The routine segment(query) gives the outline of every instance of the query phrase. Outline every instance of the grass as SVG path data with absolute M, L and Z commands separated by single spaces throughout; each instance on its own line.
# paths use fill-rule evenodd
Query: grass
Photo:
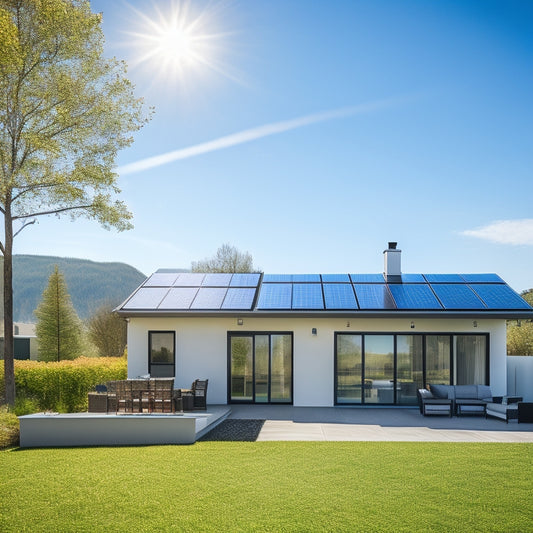
M 4 532 L 43 531 L 155 531 L 276 531 L 395 531 L 482 531 L 529 532 L 533 521 L 532 479 L 533 446 L 529 444 L 464 443 L 302 442 L 200 442 L 190 446 L 163 446 L 115 448 L 15 449 L 0 452 L 0 473 L 3 491 L 0 500 L 0 530 Z

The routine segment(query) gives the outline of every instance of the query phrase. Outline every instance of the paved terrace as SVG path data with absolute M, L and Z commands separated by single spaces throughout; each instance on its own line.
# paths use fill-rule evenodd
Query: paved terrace
M 261 421 L 256 436 L 256 441 L 385 441 L 492 442 L 524 442 L 533 443 L 533 424 L 518 424 L 515 420 L 508 423 L 499 419 L 487 418 L 480 416 L 449 417 L 441 416 L 422 416 L 416 408 L 351 408 L 337 407 L 321 408 L 266 405 L 231 405 L 231 412 L 227 422 L 228 426 L 233 420 L 252 420 Z M 224 428 L 225 422 L 221 422 L 220 431 Z M 211 433 L 214 437 L 216 429 Z

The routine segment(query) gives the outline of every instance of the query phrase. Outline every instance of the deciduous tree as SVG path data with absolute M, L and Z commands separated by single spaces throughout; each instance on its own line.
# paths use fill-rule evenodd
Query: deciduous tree
M 109 306 L 102 306 L 93 314 L 89 320 L 88 327 L 89 338 L 96 347 L 101 357 L 119 357 L 123 355 L 126 346 L 127 338 L 127 330 L 126 321 L 111 310 Z
M 96 220 L 106 228 L 129 229 L 131 216 L 124 203 L 114 197 L 118 193 L 117 176 L 113 171 L 117 152 L 132 142 L 131 134 L 145 123 L 142 102 L 134 97 L 132 85 L 125 76 L 125 63 L 103 57 L 104 38 L 101 28 L 101 16 L 91 12 L 89 1 L 77 0 L 0 0 L 0 211 L 4 218 L 4 237 L 0 244 L 0 250 L 4 257 L 4 361 L 6 402 L 13 405 L 15 396 L 13 345 L 12 254 L 14 238 L 40 216 L 69 214 L 73 218 L 81 216 Z
M 191 269 L 193 272 L 224 273 L 245 273 L 254 272 L 253 261 L 251 254 L 247 252 L 240 252 L 237 248 L 227 243 L 221 246 L 217 251 L 214 257 L 196 262 L 192 262 Z
M 82 325 L 72 304 L 65 280 L 63 275 L 56 266 L 49 279 L 48 287 L 43 292 L 42 300 L 35 312 L 37 319 L 36 331 L 38 344 L 39 360 L 46 361 L 55 361 L 75 359 L 83 354 L 83 336 Z

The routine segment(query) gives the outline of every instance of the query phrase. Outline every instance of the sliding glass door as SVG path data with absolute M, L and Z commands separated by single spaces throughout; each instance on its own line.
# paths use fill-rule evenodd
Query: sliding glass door
M 388 334 L 366 333 L 336 333 L 335 338 L 335 404 L 366 404 L 415 405 L 417 401 L 417 390 L 431 384 L 489 384 L 489 335 L 455 334 Z
M 292 403 L 292 386 L 293 353 L 292 333 L 249 333 L 245 334 L 229 333 L 229 402 L 264 403 Z

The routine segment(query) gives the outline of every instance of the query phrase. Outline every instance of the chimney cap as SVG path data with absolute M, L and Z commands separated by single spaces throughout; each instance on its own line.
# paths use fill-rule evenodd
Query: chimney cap
M 396 250 L 397 246 L 397 242 L 388 242 L 388 249 L 392 250 Z

